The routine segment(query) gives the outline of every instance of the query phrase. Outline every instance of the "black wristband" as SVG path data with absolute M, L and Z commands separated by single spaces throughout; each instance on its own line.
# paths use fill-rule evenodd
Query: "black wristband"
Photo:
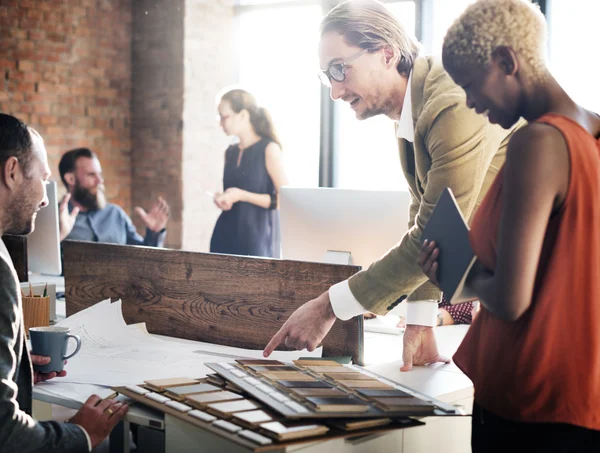
M 276 209 L 277 207 L 277 194 L 276 192 L 270 194 L 271 202 L 269 208 L 270 209 Z

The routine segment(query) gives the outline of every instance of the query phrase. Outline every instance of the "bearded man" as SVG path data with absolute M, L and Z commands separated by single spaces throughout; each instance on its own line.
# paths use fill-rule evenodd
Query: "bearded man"
M 62 200 L 59 207 L 61 240 L 69 239 L 126 245 L 140 245 L 162 247 L 166 236 L 166 227 L 169 216 L 169 207 L 165 200 L 160 197 L 148 213 L 139 206 L 134 209 L 147 227 L 145 238 L 138 233 L 131 219 L 121 207 L 106 201 L 104 190 L 104 182 L 101 165 L 96 154 L 87 148 L 78 148 L 67 152 L 63 155 L 59 164 L 60 176 L 68 192 Z

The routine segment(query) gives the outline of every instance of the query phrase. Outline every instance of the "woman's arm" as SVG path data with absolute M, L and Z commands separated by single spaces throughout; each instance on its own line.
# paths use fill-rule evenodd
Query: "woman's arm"
M 289 183 L 283 167 L 282 152 L 280 146 L 273 142 L 268 144 L 265 151 L 266 161 L 266 169 L 274 185 L 277 194 L 281 186 Z M 265 194 L 255 193 L 236 188 L 229 188 L 219 197 L 219 201 L 224 202 L 230 202 L 231 204 L 242 201 L 267 209 L 271 207 L 271 198 L 270 194 Z
M 531 305 L 535 282 L 544 239 L 550 217 L 562 204 L 568 189 L 570 166 L 567 145 L 561 133 L 552 126 L 537 123 L 529 125 L 516 133 L 508 146 L 504 177 L 502 211 L 498 239 L 498 253 L 495 272 L 491 272 L 478 263 L 469 277 L 468 284 L 473 288 L 486 309 L 498 317 L 508 321 L 517 320 Z

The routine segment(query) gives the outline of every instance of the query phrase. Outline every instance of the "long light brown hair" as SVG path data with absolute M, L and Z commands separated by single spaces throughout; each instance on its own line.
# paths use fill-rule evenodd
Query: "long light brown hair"
M 248 111 L 251 124 L 256 134 L 263 138 L 268 139 L 276 143 L 281 147 L 281 143 L 276 131 L 270 114 L 267 109 L 258 105 L 254 96 L 245 90 L 237 88 L 224 92 L 220 101 L 227 101 L 236 114 L 244 110 Z

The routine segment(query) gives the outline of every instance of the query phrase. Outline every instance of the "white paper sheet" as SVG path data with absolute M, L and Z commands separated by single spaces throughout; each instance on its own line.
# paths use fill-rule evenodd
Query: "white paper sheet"
M 62 321 L 56 325 L 70 327 L 71 333 L 80 336 L 82 343 L 81 351 L 67 362 L 67 376 L 54 382 L 58 385 L 67 384 L 91 384 L 105 386 L 118 386 L 142 383 L 144 380 L 177 377 L 201 378 L 213 372 L 203 364 L 239 358 L 262 358 L 262 350 L 249 350 L 198 342 L 159 338 L 148 333 L 144 323 L 127 326 L 122 315 L 121 301 L 111 303 L 105 300 Z M 302 356 L 320 357 L 322 352 L 321 347 L 311 353 L 307 351 L 275 351 L 270 358 L 285 361 L 290 361 Z M 66 387 L 67 391 L 76 393 L 76 387 Z M 72 352 L 73 344 L 67 349 Z

